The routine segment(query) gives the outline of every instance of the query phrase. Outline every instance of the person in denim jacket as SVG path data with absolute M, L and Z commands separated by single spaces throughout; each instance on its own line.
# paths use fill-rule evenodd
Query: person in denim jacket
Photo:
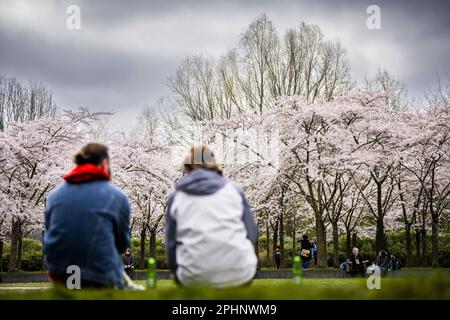
M 63 177 L 64 181 L 48 197 L 45 210 L 45 223 L 44 254 L 50 277 L 54 281 L 64 283 L 68 277 L 67 268 L 74 265 L 79 267 L 81 272 L 81 285 L 85 287 L 124 287 L 124 272 L 121 255 L 130 245 L 130 206 L 127 196 L 120 190 L 110 183 L 110 161 L 107 147 L 97 143 L 88 143 L 73 157 L 76 167 L 68 174 Z

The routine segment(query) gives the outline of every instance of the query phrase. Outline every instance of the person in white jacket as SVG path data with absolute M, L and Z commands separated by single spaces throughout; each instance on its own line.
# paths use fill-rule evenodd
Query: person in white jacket
M 217 163 L 213 153 L 209 148 L 203 145 L 192 146 L 184 164 L 185 175 L 175 185 L 175 189 L 170 195 L 167 203 L 165 236 L 168 253 L 169 264 L 177 282 L 187 286 L 203 284 L 218 288 L 238 286 L 250 283 L 255 275 L 257 267 L 257 259 L 253 246 L 258 237 L 258 231 L 248 202 L 243 192 L 239 187 L 222 176 L 221 166 Z

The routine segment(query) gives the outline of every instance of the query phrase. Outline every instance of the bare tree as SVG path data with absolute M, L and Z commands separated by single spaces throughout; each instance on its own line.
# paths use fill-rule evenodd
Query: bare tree
M 302 23 L 296 28 L 289 29 L 281 39 L 273 24 L 265 14 L 253 21 L 242 34 L 238 46 L 219 58 L 196 56 L 188 56 L 168 82 L 172 99 L 185 117 L 194 122 L 223 118 L 227 119 L 235 114 L 250 110 L 259 113 L 273 107 L 277 98 L 286 95 L 302 95 L 309 103 L 321 98 L 328 101 L 350 90 L 353 85 L 350 78 L 350 71 L 345 49 L 339 42 L 326 41 L 319 27 Z
M 39 118 L 55 115 L 57 110 L 51 91 L 47 89 L 44 85 L 31 82 L 27 85 L 20 84 L 15 78 L 8 78 L 4 75 L 0 75 L 0 130 L 3 130 L 6 124 L 11 121 L 18 122 L 23 122 L 35 120 Z
M 438 104 L 442 104 L 446 105 L 450 104 L 450 76 L 447 74 L 443 81 L 442 77 L 438 74 L 434 85 L 428 88 L 427 92 L 425 92 L 425 97 L 429 104 L 434 105 Z
M 403 80 L 400 80 L 386 70 L 379 69 L 374 77 L 370 78 L 366 77 L 364 87 L 366 90 L 379 91 L 385 93 L 385 105 L 393 109 L 403 110 L 407 109 L 410 101 L 408 97 L 408 92 L 406 84 Z
M 273 103 L 274 98 L 270 88 L 269 65 L 271 61 L 277 63 L 279 62 L 279 55 L 277 55 L 279 44 L 278 36 L 275 28 L 272 23 L 265 14 L 264 14 L 251 23 L 248 28 L 242 35 L 239 49 L 242 53 L 242 74 L 239 74 L 239 81 L 245 96 L 248 107 L 260 113 Z
M 112 138 L 113 133 L 112 132 L 110 118 L 109 116 L 114 114 L 112 113 L 106 113 L 105 116 L 101 116 L 98 120 L 91 124 L 90 123 L 87 131 L 91 139 L 105 143 Z
M 158 126 L 158 111 L 156 107 L 152 106 L 146 106 L 142 111 L 140 115 L 138 120 L 139 124 L 139 130 L 141 130 L 144 138 L 149 140 L 150 143 L 152 143 L 156 133 Z

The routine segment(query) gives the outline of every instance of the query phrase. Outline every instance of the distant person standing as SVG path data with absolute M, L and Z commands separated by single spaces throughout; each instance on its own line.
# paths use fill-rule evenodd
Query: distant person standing
M 311 258 L 311 252 L 312 246 L 309 240 L 307 235 L 303 235 L 303 239 L 301 241 L 301 248 L 300 255 L 302 262 L 303 269 L 308 269 L 309 265 L 309 261 Z
M 276 246 L 275 252 L 274 256 L 275 255 L 276 268 L 277 270 L 280 269 L 281 261 L 281 248 L 280 246 Z
M 317 267 L 317 253 L 318 247 L 316 242 L 315 240 L 312 244 L 312 256 L 314 260 L 314 266 Z
M 389 262 L 389 258 L 385 250 L 381 250 L 377 259 L 376 265 L 380 268 L 381 274 L 384 275 L 387 273 L 388 269 Z
M 400 261 L 396 259 L 396 258 L 393 254 L 392 256 L 391 254 L 390 259 L 388 266 L 388 271 L 392 271 L 393 275 L 395 275 L 397 270 L 401 269 L 400 268 Z

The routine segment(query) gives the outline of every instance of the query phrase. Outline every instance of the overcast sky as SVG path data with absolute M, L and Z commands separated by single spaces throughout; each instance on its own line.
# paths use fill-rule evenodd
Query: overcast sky
M 340 0 L 286 0 L 276 1 L 254 0 L 239 0 L 216 1 L 210 0 L 126 1 L 104 0 L 89 1 L 75 0 L 0 0 L 0 72 L 25 82 L 29 80 L 42 82 L 52 89 L 58 105 L 66 109 L 82 105 L 97 110 L 116 111 L 112 121 L 114 128 L 127 130 L 133 124 L 141 109 L 167 93 L 166 80 L 175 70 L 182 59 L 189 54 L 219 55 L 236 45 L 242 32 L 252 20 L 263 13 L 268 15 L 280 33 L 302 21 L 319 25 L 328 39 L 340 40 L 347 49 L 354 79 L 359 82 L 367 75 L 373 75 L 378 68 L 385 68 L 407 82 L 411 94 L 419 96 L 436 77 L 437 73 L 450 74 L 450 1 Z M 66 8 L 73 3 L 81 8 L 81 30 L 69 30 L 66 26 Z M 368 30 L 366 26 L 367 8 L 372 3 L 381 8 L 381 30 Z

